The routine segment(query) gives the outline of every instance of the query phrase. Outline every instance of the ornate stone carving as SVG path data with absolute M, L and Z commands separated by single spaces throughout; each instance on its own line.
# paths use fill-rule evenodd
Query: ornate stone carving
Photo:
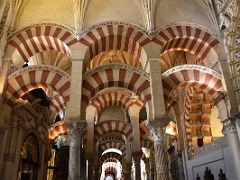
M 77 140 L 80 142 L 81 135 L 86 126 L 86 122 L 84 121 L 82 122 L 68 122 L 66 123 L 68 127 L 68 135 L 70 139 L 70 141 Z
M 48 70 L 52 72 L 54 72 L 69 79 L 70 79 L 70 75 L 65 72 L 62 70 L 58 68 L 54 67 L 50 65 L 33 65 L 35 66 L 31 66 L 20 69 L 17 71 L 8 76 L 8 79 L 14 78 L 18 76 L 19 75 L 32 70 Z
M 162 74 L 163 78 L 164 78 L 177 71 L 184 69 L 194 70 L 194 69 L 203 71 L 212 75 L 220 79 L 221 79 L 221 74 L 211 69 L 204 66 L 199 65 L 195 65 L 185 64 L 186 65 L 182 65 L 176 66 L 168 70 Z
M 137 68 L 131 66 L 126 64 L 119 64 L 111 63 L 113 64 L 108 64 L 100 66 L 90 70 L 85 73 L 83 78 L 85 79 L 86 77 L 91 75 L 95 73 L 100 71 L 104 71 L 106 69 L 120 69 L 120 68 L 128 70 L 134 72 L 138 73 L 142 76 L 143 76 L 147 79 L 149 80 L 149 74 L 144 71 L 144 70 Z
M 237 131 L 236 126 L 236 120 L 234 118 L 230 118 L 223 121 L 223 130 L 222 130 L 224 135 L 225 133 L 226 135 L 230 133 L 235 133 Z

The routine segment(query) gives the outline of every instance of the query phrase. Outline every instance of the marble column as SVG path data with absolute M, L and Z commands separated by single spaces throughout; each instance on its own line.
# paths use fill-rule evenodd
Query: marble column
M 81 165 L 80 170 L 81 168 L 81 174 L 80 172 L 81 179 L 86 179 L 86 163 L 85 152 L 83 147 L 81 144 L 81 156 L 80 154 Z M 83 144 L 83 141 L 82 142 Z
M 153 137 L 154 143 L 154 149 L 155 163 L 157 175 L 157 180 L 169 180 L 168 160 L 168 157 L 166 149 L 164 144 L 165 140 L 164 133 L 162 127 L 165 127 L 167 123 L 167 119 L 163 118 L 164 119 L 159 119 L 156 121 L 149 122 L 151 127 L 151 129 L 150 130 Z
M 68 176 L 68 180 L 73 180 L 80 179 L 80 175 L 81 171 L 80 166 L 81 140 L 81 134 L 85 126 L 85 124 L 83 123 L 79 123 L 67 123 L 68 127 L 69 145 L 69 163 Z
M 236 119 L 232 118 L 229 118 L 223 121 L 223 134 L 225 134 L 227 138 L 228 144 L 232 152 L 232 159 L 234 166 L 235 170 L 235 174 L 238 176 L 235 178 L 240 179 L 239 166 L 240 168 L 240 145 L 239 138 L 237 133 L 236 124 Z
M 150 171 L 150 161 L 149 163 L 150 159 L 149 158 L 145 158 L 144 161 L 145 165 L 145 169 L 147 177 L 147 180 L 151 180 Z
M 127 180 L 131 180 L 132 178 L 131 179 L 132 167 L 132 163 L 126 163 L 126 170 L 125 179 Z
M 150 158 L 150 180 L 154 180 L 155 172 L 155 161 L 154 158 L 155 160 L 154 154 L 152 151 Z
M 88 159 L 88 180 L 93 180 L 94 176 L 93 172 L 94 170 L 94 160 L 92 159 Z
M 95 164 L 94 167 L 94 176 L 95 180 L 99 180 L 99 170 L 100 166 Z M 100 162 L 99 161 L 99 163 L 100 163 Z
M 141 161 L 142 153 L 140 152 L 134 152 L 132 155 L 134 161 L 135 167 L 135 179 L 138 180 L 139 179 L 140 180 L 141 178 Z

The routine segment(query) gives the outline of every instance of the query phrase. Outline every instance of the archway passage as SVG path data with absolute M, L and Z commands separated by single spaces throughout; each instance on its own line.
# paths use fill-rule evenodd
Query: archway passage
M 96 93 L 108 87 L 122 87 L 131 90 L 137 94 L 144 103 L 145 103 L 151 99 L 150 90 L 150 84 L 148 78 L 148 74 L 143 71 L 140 71 L 132 67 L 130 67 L 126 65 L 116 64 L 111 65 L 113 66 L 106 65 L 99 68 L 96 68 L 88 72 L 84 75 L 83 86 L 83 91 L 82 100 L 88 104 L 89 100 L 93 97 L 94 97 Z M 132 70 L 128 70 L 129 67 Z
M 33 134 L 29 134 L 25 139 L 23 142 L 20 154 L 20 158 L 18 168 L 18 179 L 21 179 L 34 180 L 38 179 L 38 169 L 40 161 L 39 160 L 39 147 L 38 142 L 36 138 Z
M 21 97 L 33 89 L 39 88 L 48 89 L 49 86 L 63 97 L 65 103 L 69 102 L 70 76 L 66 73 L 62 71 L 61 70 L 50 66 L 43 65 L 39 65 L 37 66 L 33 66 L 25 68 L 21 70 L 19 70 L 12 74 L 8 76 L 8 83 L 6 89 L 6 99 L 5 97 L 6 103 L 10 106 L 14 106 Z
M 162 46 L 161 54 L 163 54 L 168 51 L 179 50 L 189 52 L 193 54 L 196 54 L 199 59 L 204 60 L 212 48 L 219 43 L 219 40 L 215 37 L 205 30 L 200 29 L 200 28 L 188 26 L 172 26 L 170 27 L 169 27 L 159 31 L 157 36 L 153 39 L 153 41 L 161 46 Z
M 192 86 L 208 94 L 214 98 L 216 100 L 218 100 L 222 95 L 222 94 L 218 92 L 224 92 L 223 85 L 222 87 L 221 75 L 213 70 L 203 66 L 195 65 L 180 65 L 182 66 L 177 66 L 163 73 L 163 80 L 164 96 L 168 102 L 169 100 L 168 105 L 174 105 L 174 101 L 171 97 L 170 94 L 178 87 L 183 87 L 187 85 Z
M 134 27 L 129 24 L 126 24 L 122 23 L 122 24 L 110 22 L 111 23 L 100 24 L 89 29 L 82 37 L 79 41 L 79 42 L 87 47 L 86 56 L 87 61 L 86 63 L 88 64 L 90 60 L 100 53 L 105 51 L 112 50 L 121 50 L 126 51 L 130 53 L 139 60 L 141 57 L 141 60 L 146 61 L 146 53 L 144 52 L 143 47 L 143 46 L 151 41 L 143 30 L 139 28 Z M 141 64 L 145 65 L 146 62 Z
M 53 24 L 43 24 L 39 25 L 34 25 L 34 26 L 23 29 L 21 31 L 17 32 L 11 36 L 9 42 L 9 46 L 7 49 L 7 54 L 11 55 L 14 65 L 18 66 L 22 66 L 24 63 L 26 61 L 35 54 L 36 54 L 43 51 L 47 51 L 51 50 L 61 52 L 67 55 L 68 56 L 70 56 L 70 51 L 69 46 L 73 45 L 73 44 L 77 43 L 77 40 L 75 36 L 71 30 L 59 25 Z

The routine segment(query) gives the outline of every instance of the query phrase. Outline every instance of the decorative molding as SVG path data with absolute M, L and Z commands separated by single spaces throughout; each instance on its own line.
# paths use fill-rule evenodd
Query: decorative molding
M 223 148 L 228 146 L 227 138 L 225 137 L 221 137 L 223 138 L 219 138 L 219 139 L 212 142 L 208 144 L 207 144 L 200 148 L 195 150 L 195 157 L 200 157 L 202 154 L 217 150 L 218 149 Z
M 223 121 L 223 131 L 222 129 L 223 134 L 227 135 L 227 134 L 231 133 L 235 133 L 237 132 L 236 123 L 236 119 L 232 118 L 230 118 Z
M 137 68 L 134 67 L 126 64 L 118 64 L 113 63 L 109 64 L 103 65 L 99 67 L 97 67 L 88 71 L 84 74 L 83 78 L 87 78 L 86 77 L 91 75 L 97 72 L 106 70 L 107 69 L 125 69 L 130 71 L 133 72 L 137 73 L 149 80 L 149 74 L 145 71 L 141 69 Z
M 54 67 L 50 65 L 34 65 L 32 66 L 27 67 L 23 68 L 22 68 L 14 72 L 8 76 L 8 80 L 14 78 L 15 78 L 20 75 L 27 72 L 35 70 L 48 70 L 52 72 L 56 73 L 69 79 L 70 81 L 70 75 L 64 71 L 58 68 Z
M 182 65 L 176 66 L 168 70 L 162 74 L 163 78 L 169 76 L 171 74 L 181 70 L 200 70 L 204 72 L 212 75 L 219 79 L 221 79 L 222 78 L 220 73 L 217 72 L 207 67 L 199 65 L 195 65 L 185 64 L 186 65 Z

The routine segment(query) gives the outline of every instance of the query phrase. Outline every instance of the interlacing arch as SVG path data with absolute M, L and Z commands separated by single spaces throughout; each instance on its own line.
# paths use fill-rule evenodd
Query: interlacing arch
M 131 67 L 127 65 L 119 64 L 113 64 L 109 65 L 105 65 L 91 70 L 84 74 L 83 84 L 82 85 L 83 87 L 82 94 L 83 92 L 82 99 L 87 105 L 91 98 L 95 96 L 96 93 L 106 88 L 111 87 L 122 87 L 131 90 L 137 94 L 144 103 L 145 103 L 151 99 L 149 78 L 147 73 L 141 70 Z
M 111 132 L 118 132 L 124 135 L 125 135 L 128 140 L 128 141 L 132 141 L 133 138 L 132 129 L 131 125 L 125 121 L 115 120 L 109 120 L 101 122 L 96 125 L 95 126 L 95 138 L 98 139 L 103 135 L 106 133 Z
M 70 56 L 70 51 L 69 46 L 70 46 L 78 42 L 76 37 L 71 29 L 67 29 L 66 27 L 54 24 L 37 24 L 23 29 L 13 34 L 8 41 L 7 54 L 11 55 L 14 65 L 21 67 L 27 60 L 35 54 L 43 51 L 50 50 L 58 51 Z
M 84 33 L 80 40 L 80 43 L 86 46 L 88 51 L 86 53 L 87 65 L 91 59 L 100 53 L 105 51 L 112 50 L 121 50 L 129 52 L 135 57 L 140 60 L 146 60 L 146 54 L 144 50 L 143 51 L 143 46 L 151 41 L 147 34 L 144 30 L 137 26 L 125 23 L 113 22 L 106 22 L 92 27 Z M 143 65 L 147 62 L 143 63 Z
M 5 97 L 6 102 L 10 107 L 14 106 L 21 97 L 30 91 L 37 88 L 42 88 L 46 89 L 49 87 L 61 95 L 65 104 L 69 101 L 70 78 L 70 76 L 66 73 L 57 68 L 51 66 L 43 65 L 39 65 L 37 66 L 33 66 L 24 68 L 17 71 L 8 76 L 8 82 L 6 88 L 6 99 Z
M 104 93 L 102 93 L 96 96 L 90 100 L 89 104 L 94 106 L 97 108 L 98 112 L 100 112 L 105 108 L 109 106 L 119 106 L 126 110 L 126 111 L 133 105 L 137 105 L 140 109 L 143 105 L 143 102 L 139 99 L 134 99 L 129 95 L 125 93 L 120 91 L 116 91 L 112 90 Z
M 220 92 L 224 92 L 224 91 L 221 80 L 221 75 L 213 70 L 209 68 L 197 65 L 180 65 L 182 66 L 177 66 L 163 73 L 163 84 L 164 96 L 167 100 L 169 96 L 172 91 L 178 87 L 183 87 L 186 85 L 192 86 L 198 89 L 211 96 L 215 99 L 217 99 L 222 95 L 218 93 Z M 171 105 L 172 104 L 174 104 L 174 100 L 170 98 Z
M 154 37 L 153 41 L 161 46 L 162 46 L 161 53 L 162 54 L 168 51 L 178 50 L 183 51 L 185 51 L 196 55 L 199 59 L 204 60 L 212 48 L 219 43 L 219 40 L 208 32 L 199 27 L 195 27 L 190 25 L 172 25 L 174 26 L 165 27 L 159 30 L 157 34 L 158 35 Z

